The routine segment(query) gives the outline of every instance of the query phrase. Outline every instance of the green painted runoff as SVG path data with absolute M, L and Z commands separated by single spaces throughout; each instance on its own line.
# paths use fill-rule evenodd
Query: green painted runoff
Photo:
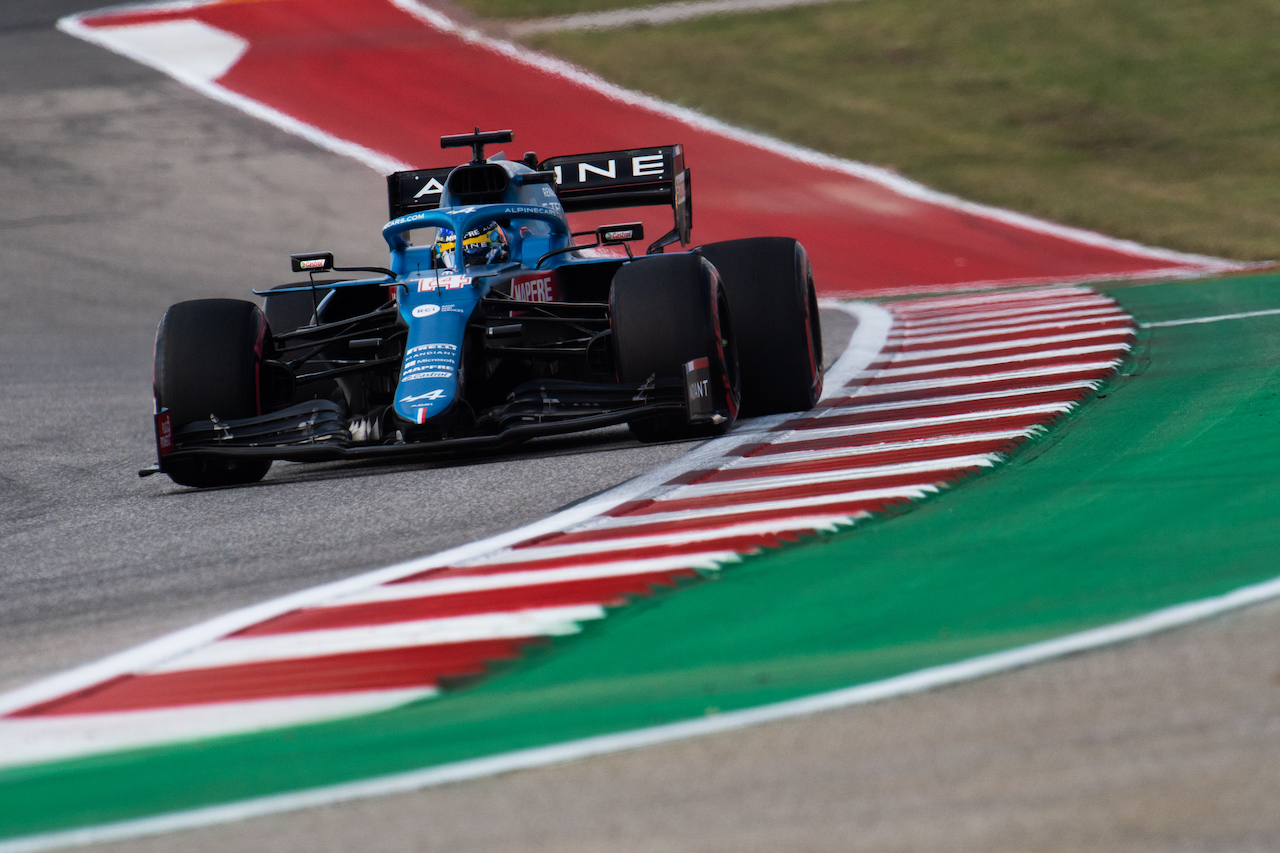
M 352 720 L 0 771 L 0 838 L 126 819 L 421 768 L 452 761 L 694 717 L 863 683 L 1124 619 L 1150 610 L 1219 593 L 1280 574 L 1274 547 L 1280 512 L 1280 315 L 1148 330 L 1125 372 L 1095 399 L 1000 468 L 904 512 L 728 566 L 719 580 L 700 582 L 635 603 L 573 637 L 559 639 L 485 679 L 416 705 Z M 1272 274 L 1117 288 L 1110 292 L 1141 321 L 1157 321 L 1280 308 L 1280 276 Z

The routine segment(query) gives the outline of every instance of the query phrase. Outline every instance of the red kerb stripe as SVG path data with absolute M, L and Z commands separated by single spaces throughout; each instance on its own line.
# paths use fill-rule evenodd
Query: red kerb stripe
M 17 712 L 13 716 L 34 716 L 117 712 L 177 706 L 339 692 L 435 686 L 441 678 L 484 674 L 487 661 L 517 657 L 528 640 L 503 639 L 372 651 L 299 659 L 281 660 L 186 671 L 127 676 L 57 700 Z
M 415 598 L 298 610 L 250 627 L 232 635 L 237 637 L 280 634 L 304 631 L 345 628 L 488 613 L 513 612 L 535 608 L 589 604 L 616 606 L 624 604 L 627 596 L 648 596 L 655 585 L 673 585 L 676 575 L 693 576 L 693 571 L 682 571 L 600 578 Z

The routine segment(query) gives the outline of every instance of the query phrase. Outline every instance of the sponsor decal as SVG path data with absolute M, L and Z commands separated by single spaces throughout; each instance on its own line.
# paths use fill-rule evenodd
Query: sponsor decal
M 172 418 L 166 409 L 155 415 L 155 424 L 158 452 L 160 456 L 166 455 L 174 449 L 172 425 Z
M 598 167 L 585 162 L 579 164 L 578 175 L 578 179 L 579 183 L 586 183 L 588 172 L 605 178 L 616 179 L 616 160 L 609 159 L 605 168 Z
M 414 318 L 425 318 L 440 312 L 441 306 L 434 304 L 424 304 L 413 308 L 411 313 Z
M 326 264 L 326 259 L 311 259 L 309 260 L 301 260 L 298 265 L 303 270 L 323 269 Z
M 639 178 L 660 179 L 666 175 L 666 155 L 659 149 L 656 153 L 639 154 L 628 157 L 600 157 L 552 166 L 556 176 L 555 184 L 562 185 L 567 181 L 572 183 L 600 185 L 613 181 L 625 181 Z M 615 152 L 621 154 L 634 152 Z
M 637 177 L 648 176 L 661 176 L 665 172 L 662 153 L 632 157 L 632 174 Z
M 443 343 L 433 343 L 431 344 L 423 344 L 412 347 L 406 352 L 406 357 L 411 356 L 419 352 L 430 352 L 436 350 L 458 351 L 458 345 Z
M 454 374 L 452 370 L 440 370 L 419 370 L 406 374 L 402 378 L 401 382 L 407 382 L 425 379 L 445 379 L 452 378 Z
M 541 274 L 527 274 L 515 277 L 512 281 L 511 294 L 513 299 L 522 301 L 539 302 L 555 302 L 555 294 L 553 284 L 553 276 L 550 272 Z
M 406 224 L 425 220 L 432 212 L 428 211 L 417 212 L 406 214 L 392 221 L 399 223 Z
M 709 359 L 704 357 L 690 361 L 684 365 L 686 394 L 686 401 L 688 406 L 690 418 L 694 418 L 710 416 L 715 414 L 714 405 L 710 390 L 710 366 Z
M 607 231 L 603 233 L 603 239 L 607 241 L 626 241 L 634 239 L 634 230 L 629 229 L 619 230 Z
M 428 182 L 413 198 L 416 200 L 425 195 L 436 194 L 442 193 L 443 187 L 436 178 L 432 177 Z
M 460 289 L 470 284 L 472 280 L 470 276 L 454 274 L 450 274 L 431 278 L 425 278 L 418 281 L 418 292 L 430 292 L 439 289 Z
M 408 396 L 399 400 L 402 403 L 409 403 L 424 400 L 438 400 L 444 398 L 445 392 L 440 389 L 436 389 L 420 395 Z
M 462 313 L 466 313 L 462 307 L 454 304 L 445 304 L 441 306 L 441 310 L 447 312 Z

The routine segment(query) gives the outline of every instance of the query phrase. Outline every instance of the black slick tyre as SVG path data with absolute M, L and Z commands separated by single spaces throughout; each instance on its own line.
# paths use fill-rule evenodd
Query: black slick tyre
M 270 336 L 267 321 L 256 305 L 242 300 L 208 299 L 177 303 L 166 312 L 158 328 L 155 350 L 154 388 L 157 410 L 167 409 L 175 431 L 187 424 L 210 419 L 211 414 L 224 421 L 261 415 L 261 370 L 263 350 Z M 218 458 L 162 461 L 162 470 L 180 485 L 199 487 L 238 485 L 260 481 L 270 468 L 271 460 Z
M 710 244 L 699 250 L 717 268 L 728 294 L 739 350 L 743 416 L 757 416 L 808 410 L 820 400 L 823 384 L 823 351 L 817 301 L 810 262 L 802 245 L 792 238 L 770 237 L 741 239 Z
M 629 422 L 633 434 L 642 441 L 657 441 L 719 434 L 728 429 L 737 415 L 739 397 L 737 351 L 728 297 L 713 266 L 694 253 L 642 257 L 620 268 L 613 280 L 610 293 L 610 312 L 615 361 L 619 382 L 639 385 L 651 378 L 684 380 L 684 364 L 704 357 L 710 361 L 711 387 L 716 410 L 725 414 L 719 424 L 690 424 L 685 415 L 659 415 Z

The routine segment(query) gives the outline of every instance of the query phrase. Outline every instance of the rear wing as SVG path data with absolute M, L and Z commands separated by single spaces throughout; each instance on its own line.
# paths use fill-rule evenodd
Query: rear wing
M 679 240 L 683 244 L 689 243 L 692 222 L 690 172 L 685 166 L 682 145 L 676 145 L 548 158 L 537 167 L 541 171 L 555 171 L 558 197 L 566 212 L 671 204 L 675 219 L 675 229 L 649 248 L 655 250 Z
M 692 222 L 690 170 L 685 167 L 682 145 L 675 145 L 548 158 L 536 167 L 538 171 L 553 171 L 559 200 L 566 212 L 573 212 L 656 205 L 672 205 L 675 222 L 673 230 L 650 247 L 654 252 L 679 240 L 683 244 L 689 243 Z M 448 176 L 455 167 L 395 172 L 387 178 L 389 210 L 392 219 L 409 213 L 438 208 Z

